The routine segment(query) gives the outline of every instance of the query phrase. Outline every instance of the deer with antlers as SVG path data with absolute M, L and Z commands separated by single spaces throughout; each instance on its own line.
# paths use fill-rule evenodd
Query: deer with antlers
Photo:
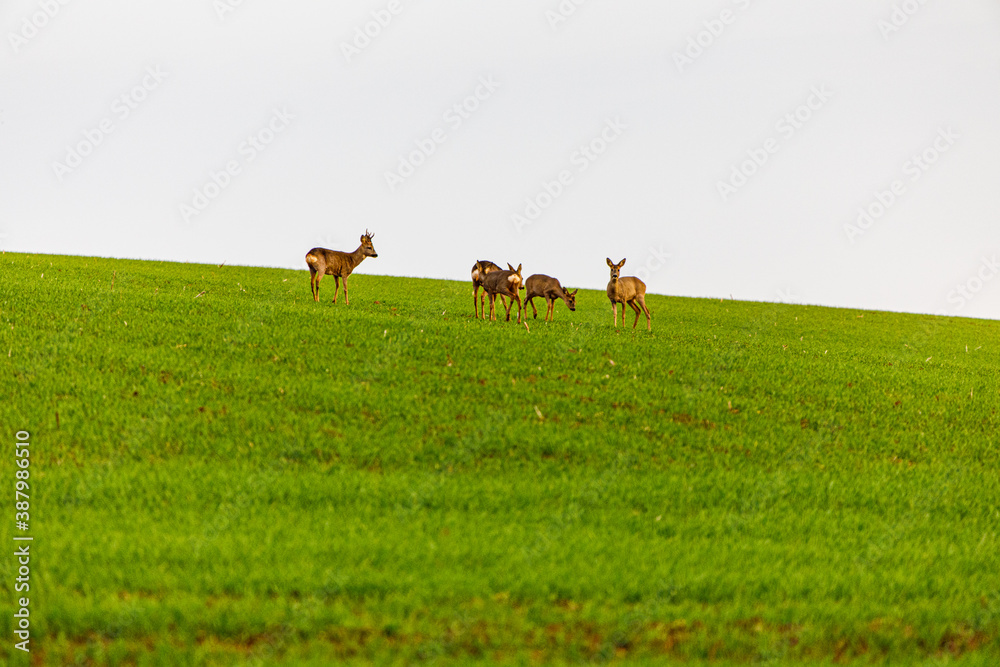
M 311 289 L 314 300 L 318 302 L 320 282 L 325 274 L 334 276 L 336 286 L 333 301 L 336 305 L 341 278 L 344 284 L 345 302 L 349 306 L 348 287 L 347 279 L 359 264 L 367 257 L 378 258 L 372 242 L 374 235 L 367 231 L 361 237 L 361 244 L 354 252 L 350 253 L 322 248 L 314 248 L 308 252 L 305 259 L 311 273 Z
M 624 326 L 624 305 L 628 304 L 636 313 L 633 330 L 636 326 L 641 312 L 644 312 L 647 318 L 647 329 L 651 332 L 651 319 L 650 312 L 645 303 L 646 285 L 639 279 L 635 277 L 620 277 L 620 268 L 625 265 L 626 259 L 617 264 L 613 263 L 609 258 L 605 258 L 610 270 L 610 280 L 607 286 L 607 295 L 613 306 L 614 322 L 616 329 L 618 325 L 617 304 L 623 303 L 622 322 Z
M 522 323 L 522 304 L 519 293 L 523 286 L 523 279 L 521 275 L 522 266 L 520 264 L 516 269 L 508 263 L 509 270 L 492 271 L 486 275 L 483 281 L 483 287 L 490 300 L 490 319 L 495 322 L 495 301 L 497 296 L 506 297 L 510 300 L 504 304 L 506 309 L 506 320 L 510 322 L 510 309 L 516 301 L 518 308 L 518 324 Z

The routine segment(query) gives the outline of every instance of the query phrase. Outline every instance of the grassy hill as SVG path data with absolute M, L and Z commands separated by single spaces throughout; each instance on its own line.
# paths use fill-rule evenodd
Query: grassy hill
M 322 304 L 312 303 L 307 272 L 5 253 L 0 258 L 0 419 L 10 446 L 18 429 L 31 432 L 32 656 L 46 664 L 367 664 L 508 664 L 616 661 L 732 664 L 818 662 L 995 665 L 1000 657 L 1000 458 L 997 451 L 1000 327 L 993 322 L 819 308 L 649 296 L 654 331 L 614 330 L 605 294 L 580 291 L 576 314 L 557 303 L 555 323 L 529 319 L 530 328 L 472 320 L 471 283 L 354 275 L 349 306 L 331 304 L 333 280 L 324 281 Z M 25 660 L 12 646 L 15 561 L 4 556 L 0 656 L 16 665 Z M 12 487 L 15 468 L 12 447 L 1 468 Z M 7 544 L 16 532 L 11 516 L 2 526 Z

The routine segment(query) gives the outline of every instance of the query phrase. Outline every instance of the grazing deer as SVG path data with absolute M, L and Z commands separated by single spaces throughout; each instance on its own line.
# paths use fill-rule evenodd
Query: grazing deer
M 526 281 L 526 294 L 524 302 L 525 311 L 529 303 L 532 307 L 535 319 L 537 319 L 537 310 L 532 301 L 534 297 L 542 297 L 547 303 L 547 309 L 544 321 L 554 320 L 554 304 L 556 299 L 562 298 L 570 311 L 575 311 L 575 298 L 578 290 L 571 292 L 565 291 L 557 279 L 541 274 L 536 274 L 529 277 Z
M 625 264 L 626 258 L 616 265 L 608 257 L 606 261 L 610 269 L 610 281 L 607 286 L 607 295 L 613 306 L 615 328 L 618 326 L 617 315 L 617 303 L 623 303 L 622 322 L 624 326 L 624 304 L 628 304 L 637 313 L 633 327 L 634 329 L 639 321 L 640 312 L 644 312 L 647 318 L 647 329 L 651 332 L 651 319 L 649 310 L 645 303 L 646 285 L 639 279 L 635 277 L 620 277 L 620 269 Z
M 495 300 L 497 296 L 510 298 L 510 302 L 504 304 L 506 309 L 506 320 L 510 322 L 510 311 L 515 300 L 519 308 L 517 324 L 521 324 L 522 318 L 522 304 L 519 293 L 523 286 L 523 279 L 521 275 L 521 264 L 515 269 L 508 263 L 509 270 L 492 271 L 487 274 L 483 281 L 484 290 L 490 300 L 490 319 L 495 322 Z
M 333 301 L 336 305 L 340 284 L 340 280 L 343 279 L 345 295 L 345 303 L 349 306 L 348 287 L 347 279 L 358 265 L 367 257 L 378 257 L 372 243 L 373 235 L 366 230 L 365 234 L 361 236 L 361 244 L 354 252 L 349 253 L 321 248 L 314 248 L 306 255 L 305 259 L 311 274 L 311 290 L 315 301 L 319 301 L 318 295 L 321 280 L 325 274 L 334 276 L 336 286 Z
M 485 308 L 486 291 L 484 290 L 481 297 L 479 297 L 479 290 L 482 286 L 486 275 L 494 271 L 500 271 L 501 267 L 491 261 L 483 260 L 478 260 L 472 268 L 471 276 L 474 287 L 474 307 L 476 320 L 480 318 L 480 311 L 482 311 L 482 318 L 486 319 Z M 501 296 L 503 304 L 506 305 L 506 299 Z

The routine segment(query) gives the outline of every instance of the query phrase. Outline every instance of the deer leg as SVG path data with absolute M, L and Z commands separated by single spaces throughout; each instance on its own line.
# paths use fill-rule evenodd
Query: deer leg
M 644 296 L 638 296 L 637 300 L 641 306 L 647 318 L 647 330 L 651 332 L 651 317 L 650 312 L 648 308 L 645 303 Z
M 349 305 L 348 287 L 347 276 L 343 276 L 343 280 L 345 295 L 345 305 Z
M 554 310 L 555 298 L 549 300 L 548 304 L 547 321 L 554 321 Z
M 510 320 L 510 311 L 513 304 L 513 299 L 509 300 L 511 301 L 505 303 L 506 315 L 506 321 L 509 322 Z
M 636 328 L 640 315 L 641 311 L 639 307 L 634 300 L 628 302 L 628 304 L 635 312 L 635 320 L 633 325 L 633 329 Z M 624 317 L 624 310 L 623 312 L 623 319 Z
M 519 294 L 515 294 L 514 296 L 510 298 L 509 304 L 507 321 L 511 321 L 510 320 L 509 314 L 513 307 L 516 299 L 516 301 L 518 308 L 518 319 L 517 323 L 520 324 L 522 319 L 522 302 L 520 298 Z
M 319 301 L 318 297 L 320 289 L 320 282 L 324 275 L 322 272 L 317 271 L 315 277 L 315 281 L 314 290 L 315 288 L 314 297 L 315 301 Z
M 613 302 L 613 309 L 614 325 L 616 329 L 618 327 L 617 310 L 617 302 Z M 623 312 L 623 316 L 624 318 L 624 314 Z
M 311 294 L 315 300 L 313 301 L 318 301 L 316 278 L 317 271 L 310 265 L 310 284 Z
M 479 293 L 479 286 L 475 284 L 474 289 L 473 300 L 474 308 L 474 319 L 479 319 Z

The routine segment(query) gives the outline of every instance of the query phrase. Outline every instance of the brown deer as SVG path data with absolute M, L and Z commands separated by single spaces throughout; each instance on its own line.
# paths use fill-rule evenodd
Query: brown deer
M 497 296 L 506 297 L 511 300 L 504 304 L 506 309 L 506 320 L 510 322 L 510 311 L 515 300 L 519 308 L 517 324 L 521 324 L 522 318 L 522 304 L 519 292 L 523 287 L 523 279 L 521 275 L 521 264 L 515 269 L 508 263 L 509 270 L 492 271 L 487 274 L 483 281 L 484 290 L 490 300 L 490 319 L 495 322 L 495 301 Z
M 471 276 L 474 287 L 474 307 L 476 320 L 480 318 L 480 311 L 482 311 L 482 318 L 485 319 L 485 306 L 486 293 L 485 288 L 480 298 L 479 294 L 479 290 L 482 286 L 486 275 L 494 271 L 500 271 L 501 267 L 491 261 L 483 260 L 478 260 L 472 268 Z M 506 305 L 506 299 L 501 297 L 503 303 Z
M 549 276 L 541 274 L 535 274 L 526 279 L 526 295 L 524 300 L 525 308 L 530 304 L 533 310 L 534 318 L 537 319 L 537 310 L 532 301 L 534 297 L 542 297 L 547 303 L 547 309 L 544 321 L 554 320 L 554 304 L 556 299 L 562 298 L 570 311 L 575 311 L 575 298 L 578 290 L 571 292 L 565 291 L 558 280 Z
M 333 301 L 336 305 L 340 284 L 340 280 L 343 279 L 346 305 L 349 305 L 348 288 L 347 279 L 358 265 L 367 257 L 378 257 L 372 243 L 374 235 L 367 231 L 361 237 L 361 244 L 354 252 L 350 253 L 315 247 L 306 254 L 305 259 L 311 274 L 311 290 L 315 301 L 319 301 L 318 295 L 321 280 L 325 274 L 334 276 L 336 286 Z
M 647 318 L 647 329 L 651 332 L 651 321 L 650 312 L 645 303 L 646 285 L 639 279 L 635 277 L 620 277 L 620 268 L 625 265 L 626 259 L 615 265 L 608 257 L 606 261 L 610 269 L 610 281 L 607 286 L 607 295 L 613 306 L 615 328 L 618 326 L 617 315 L 617 303 L 623 303 L 622 322 L 624 326 L 624 304 L 628 304 L 636 313 L 633 330 L 636 326 L 641 312 L 644 312 Z

